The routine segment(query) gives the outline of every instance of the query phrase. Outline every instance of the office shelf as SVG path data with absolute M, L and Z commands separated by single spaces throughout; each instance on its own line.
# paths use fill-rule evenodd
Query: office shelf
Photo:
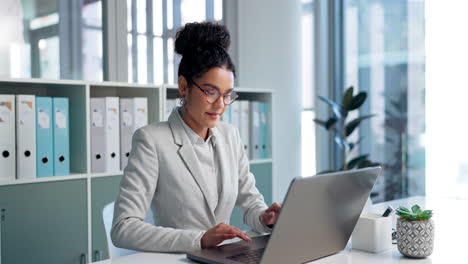
M 69 98 L 70 108 L 70 175 L 16 180 L 0 182 L 0 209 L 6 208 L 6 219 L 16 218 L 15 222 L 6 222 L 2 245 L 10 243 L 9 248 L 31 247 L 30 256 L 21 256 L 36 263 L 41 256 L 49 256 L 48 262 L 54 263 L 54 257 L 63 257 L 74 250 L 70 249 L 60 256 L 61 249 L 55 247 L 45 248 L 35 241 L 21 240 L 22 245 L 15 245 L 16 241 L 5 241 L 13 237 L 30 237 L 29 231 L 38 226 L 48 227 L 51 232 L 47 238 L 53 244 L 60 244 L 59 241 L 69 241 L 64 232 L 54 232 L 52 223 L 56 223 L 55 217 L 64 221 L 76 220 L 71 228 L 73 232 L 82 237 L 75 244 L 76 252 L 67 257 L 78 259 L 82 253 L 92 257 L 96 251 L 102 252 L 103 259 L 107 258 L 105 237 L 103 239 L 102 207 L 116 198 L 123 171 L 96 173 L 91 172 L 90 121 L 90 98 L 110 96 L 123 97 L 148 97 L 148 123 L 166 120 L 166 100 L 178 97 L 177 85 L 146 85 L 112 82 L 96 82 L 65 80 L 23 79 L 0 79 L 0 94 L 30 94 L 38 96 L 63 97 Z M 267 158 L 250 160 L 251 170 L 256 177 L 259 190 L 263 193 L 267 202 L 271 203 L 272 191 L 272 179 L 273 155 L 271 148 L 267 152 Z M 267 130 L 270 146 L 272 135 L 272 91 L 264 89 L 235 88 L 241 100 L 254 100 L 268 103 Z M 242 228 L 242 217 L 235 211 L 231 223 Z M 19 257 L 20 251 L 10 252 L 2 251 L 6 260 Z M 18 207 L 17 199 L 21 199 L 22 209 Z M 45 209 L 31 210 L 37 206 Z M 83 230 L 89 230 L 84 235 Z

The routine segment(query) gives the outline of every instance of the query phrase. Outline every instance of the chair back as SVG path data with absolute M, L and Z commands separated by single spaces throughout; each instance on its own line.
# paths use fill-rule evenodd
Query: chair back
M 109 258 L 115 258 L 113 257 L 123 256 L 131 254 L 138 253 L 138 251 L 120 248 L 113 245 L 110 234 L 111 232 L 113 218 L 114 210 L 114 202 L 107 204 L 103 209 L 103 220 L 106 236 L 107 246 Z M 153 214 L 151 209 L 149 209 L 146 217 L 145 222 L 152 224 L 154 224 L 154 219 Z

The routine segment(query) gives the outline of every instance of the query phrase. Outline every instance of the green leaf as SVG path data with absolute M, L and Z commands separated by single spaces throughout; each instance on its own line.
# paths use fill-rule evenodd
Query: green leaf
M 431 218 L 432 216 L 432 211 L 430 210 L 426 210 L 424 211 L 417 216 L 421 219 L 422 219 L 426 220 Z
M 357 109 L 365 102 L 367 95 L 367 93 L 365 92 L 361 92 L 354 96 L 351 102 L 346 110 L 349 111 Z
M 396 210 L 396 214 L 402 218 L 412 221 L 426 220 L 431 218 L 432 216 L 432 210 L 428 210 L 422 211 L 418 204 L 411 206 L 411 210 L 401 206 L 397 209 Z
M 366 119 L 370 118 L 374 116 L 374 114 L 370 114 L 372 115 L 365 115 L 357 118 L 349 122 L 346 126 L 346 136 L 348 136 L 359 126 L 360 122 Z
M 347 165 L 348 169 L 352 169 L 357 166 L 360 162 L 366 159 L 367 159 L 368 155 L 367 153 L 366 155 L 362 155 L 349 161 Z
M 412 206 L 412 207 L 411 209 L 414 214 L 418 214 L 422 213 L 422 210 L 421 210 L 419 205 L 415 204 L 417 205 Z
M 379 166 L 381 164 L 373 162 L 367 159 L 365 159 L 358 163 L 358 168 L 363 168 Z
M 344 110 L 348 110 L 348 107 L 351 102 L 353 98 L 353 93 L 354 89 L 353 86 L 350 86 L 346 91 L 343 97 L 342 105 Z
M 339 119 L 343 118 L 342 117 L 342 110 L 340 105 L 329 99 L 322 96 L 319 96 L 319 100 L 320 99 L 328 104 L 332 109 L 335 115 Z
M 314 119 L 313 121 L 318 124 L 323 126 L 326 127 L 326 122 L 322 120 L 318 119 Z
M 328 130 L 333 127 L 334 127 L 338 120 L 339 119 L 335 116 L 334 116 L 329 119 L 327 121 L 325 125 L 325 128 Z
M 397 210 L 400 211 L 408 213 L 412 213 L 410 210 L 405 207 L 400 206 Z

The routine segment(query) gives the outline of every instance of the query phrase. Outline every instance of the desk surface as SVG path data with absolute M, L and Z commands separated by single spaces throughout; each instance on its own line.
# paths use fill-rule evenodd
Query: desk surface
M 318 264 L 345 264 L 404 263 L 417 263 L 421 264 L 448 263 L 466 263 L 466 258 L 468 231 L 468 200 L 440 199 L 433 199 L 421 197 L 412 197 L 412 198 L 397 200 L 373 205 L 368 212 L 382 213 L 389 204 L 396 208 L 399 206 L 410 206 L 416 203 L 420 205 L 423 209 L 430 209 L 434 210 L 435 234 L 434 251 L 432 255 L 424 259 L 411 259 L 403 257 L 399 252 L 395 244 L 391 250 L 375 254 L 352 249 L 349 242 L 346 249 L 337 254 L 315 261 L 309 263 Z M 95 262 L 99 264 L 125 264 L 136 263 L 143 264 L 166 263 L 196 263 L 187 259 L 185 254 L 145 253 L 139 253 L 98 262 Z M 393 213 L 393 222 L 396 227 L 396 217 Z

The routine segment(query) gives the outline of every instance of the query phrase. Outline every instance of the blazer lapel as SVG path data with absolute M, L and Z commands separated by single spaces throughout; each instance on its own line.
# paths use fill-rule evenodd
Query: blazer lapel
M 215 155 L 217 159 L 219 166 L 219 172 L 221 176 L 221 183 L 222 187 L 221 192 L 219 195 L 219 200 L 218 205 L 216 209 L 216 215 L 218 215 L 218 211 L 224 209 L 224 205 L 226 204 L 228 199 L 230 199 L 230 193 L 225 190 L 232 189 L 230 179 L 231 179 L 230 175 L 230 171 L 228 169 L 229 162 L 231 159 L 226 151 L 226 142 L 224 137 L 217 128 L 213 128 L 213 132 L 216 136 L 216 140 Z
M 216 205 L 215 197 L 209 193 L 206 181 L 204 179 L 199 163 L 197 159 L 192 145 L 187 136 L 183 126 L 180 122 L 184 122 L 178 118 L 176 111 L 178 109 L 176 107 L 171 114 L 168 121 L 173 135 L 175 144 L 181 146 L 178 152 L 184 162 L 191 173 L 200 189 L 201 190 L 210 210 L 213 219 L 215 219 L 214 213 Z

